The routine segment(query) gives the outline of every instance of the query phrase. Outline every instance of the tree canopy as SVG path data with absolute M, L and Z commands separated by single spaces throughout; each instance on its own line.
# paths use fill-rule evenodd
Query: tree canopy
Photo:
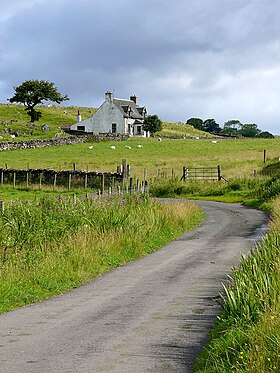
M 240 121 L 238 120 L 229 120 L 225 122 L 224 125 L 222 132 L 223 134 L 231 136 L 236 136 L 238 135 L 238 131 L 241 129 L 242 125 Z
M 251 123 L 247 124 L 243 124 L 242 123 L 241 128 L 238 132 L 238 134 L 244 137 L 257 137 L 261 131 L 259 130 L 257 125 L 254 123 Z
M 216 119 L 206 119 L 203 124 L 204 125 L 204 129 L 206 132 L 218 134 L 221 132 L 221 129 L 219 125 L 215 120 Z
M 186 124 L 192 125 L 195 128 L 200 130 L 204 130 L 204 127 L 203 120 L 199 118 L 189 118 L 186 122 Z
M 67 95 L 63 96 L 59 93 L 57 89 L 54 85 L 54 83 L 42 80 L 27 80 L 20 85 L 14 88 L 15 92 L 14 96 L 8 99 L 11 103 L 22 103 L 26 108 L 27 114 L 31 117 L 31 122 L 38 121 L 42 115 L 41 112 L 34 109 L 36 105 L 41 104 L 45 101 L 55 102 L 59 104 L 64 101 L 69 100 L 69 98 Z
M 148 131 L 153 134 L 153 133 L 158 132 L 162 130 L 162 123 L 158 116 L 156 115 L 148 115 L 144 120 L 143 130 Z

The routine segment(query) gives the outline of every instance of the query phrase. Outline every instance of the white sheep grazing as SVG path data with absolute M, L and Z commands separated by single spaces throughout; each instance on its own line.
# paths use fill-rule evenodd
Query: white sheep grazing
M 116 149 L 116 147 L 114 146 L 110 146 L 111 149 Z
M 137 148 L 143 148 L 143 146 L 141 145 L 137 145 Z
M 93 146 L 90 146 L 87 148 L 92 149 L 93 149 Z
M 212 143 L 216 144 L 217 142 L 217 140 L 212 140 Z
M 162 140 L 159 136 L 158 141 L 162 141 Z
M 131 149 L 131 147 L 126 145 L 125 148 L 127 149 Z

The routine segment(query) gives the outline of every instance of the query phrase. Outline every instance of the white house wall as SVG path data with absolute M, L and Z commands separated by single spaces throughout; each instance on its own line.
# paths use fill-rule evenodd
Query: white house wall
M 124 122 L 123 114 L 119 109 L 112 101 L 106 100 L 97 111 L 92 118 L 93 122 L 94 133 L 105 133 L 112 132 L 112 125 L 114 122 L 117 126 L 116 133 L 125 133 Z
M 122 112 L 120 110 L 112 101 L 105 101 L 96 112 L 93 116 L 87 119 L 81 121 L 71 126 L 71 130 L 78 130 L 78 127 L 84 126 L 86 132 L 93 132 L 94 134 L 105 133 L 112 133 L 112 125 L 114 122 L 117 126 L 116 133 L 126 133 L 126 127 Z

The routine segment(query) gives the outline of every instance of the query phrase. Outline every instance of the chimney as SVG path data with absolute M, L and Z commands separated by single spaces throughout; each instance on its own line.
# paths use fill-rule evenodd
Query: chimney
M 133 101 L 137 106 L 137 100 L 138 102 L 137 97 L 136 95 L 132 95 L 131 97 L 130 95 L 130 100 Z
M 80 113 L 78 110 L 77 118 L 77 122 L 81 122 L 82 118 Z
M 113 99 L 113 92 L 111 91 L 107 91 L 105 94 L 105 100 L 107 101 L 111 101 L 112 103 Z

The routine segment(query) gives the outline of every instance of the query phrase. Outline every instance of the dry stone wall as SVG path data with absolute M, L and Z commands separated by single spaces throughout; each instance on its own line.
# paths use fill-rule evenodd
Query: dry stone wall
M 4 151 L 22 149 L 30 149 L 47 147 L 52 146 L 58 146 L 75 144 L 87 142 L 93 141 L 91 142 L 100 141 L 107 139 L 113 141 L 119 141 L 127 139 L 127 136 L 119 135 L 113 135 L 105 134 L 103 135 L 76 136 L 60 137 L 47 140 L 34 140 L 18 142 L 0 142 L 0 151 Z

